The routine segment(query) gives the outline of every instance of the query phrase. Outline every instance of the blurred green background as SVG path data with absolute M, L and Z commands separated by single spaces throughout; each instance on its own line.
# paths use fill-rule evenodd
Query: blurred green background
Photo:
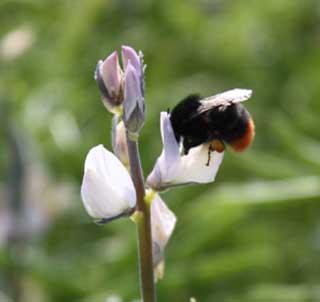
M 128 220 L 122 219 L 105 226 L 96 226 L 84 211 L 79 194 L 85 155 L 92 146 L 102 143 L 110 149 L 110 115 L 103 107 L 93 76 L 96 62 L 124 44 L 143 50 L 147 64 L 146 81 L 147 118 L 141 137 L 141 152 L 145 174 L 149 172 L 162 149 L 159 132 L 159 112 L 173 106 L 188 93 L 199 92 L 205 97 L 234 87 L 254 89 L 254 96 L 246 104 L 256 123 L 256 139 L 251 149 L 243 154 L 235 154 L 229 149 L 215 183 L 172 190 L 162 196 L 178 217 L 177 227 L 166 251 L 166 277 L 157 284 L 159 301 L 188 301 L 194 296 L 198 302 L 215 301 L 278 301 L 320 301 L 320 120 L 320 0 L 164 0 L 160 1 L 106 0 L 0 0 L 0 283 L 0 301 L 65 302 L 133 302 L 139 299 L 135 226 Z

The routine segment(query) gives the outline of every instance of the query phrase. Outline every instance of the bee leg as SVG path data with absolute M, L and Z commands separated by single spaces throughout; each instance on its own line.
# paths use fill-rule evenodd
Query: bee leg
M 214 150 L 215 151 L 219 153 L 220 153 L 224 152 L 225 148 L 225 146 L 222 140 L 218 139 L 214 139 L 211 143 Z
M 214 150 L 214 147 L 211 143 L 208 148 L 208 159 L 206 165 L 207 166 L 209 166 L 211 159 L 211 152 L 215 151 Z
M 183 148 L 183 155 L 188 155 L 189 151 L 189 148 Z
M 189 144 L 187 139 L 184 136 L 182 139 L 182 154 L 184 155 L 188 155 L 190 148 L 190 144 Z

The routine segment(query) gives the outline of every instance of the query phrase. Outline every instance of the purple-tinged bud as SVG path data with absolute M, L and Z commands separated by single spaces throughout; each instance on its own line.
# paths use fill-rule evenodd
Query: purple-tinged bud
M 144 116 L 145 108 L 144 99 L 141 88 L 142 88 L 141 79 L 138 72 L 131 63 L 131 61 L 128 61 L 125 71 L 124 86 L 124 91 L 123 114 L 123 120 L 125 124 L 127 130 L 132 134 L 138 134 L 144 123 Z
M 126 138 L 126 130 L 123 122 L 119 117 L 115 115 L 112 122 L 112 145 L 114 153 L 117 157 L 128 170 L 129 167 L 129 159 L 127 143 Z
M 122 57 L 124 70 L 126 70 L 127 67 L 129 63 L 129 61 L 134 68 L 135 68 L 138 73 L 138 76 L 141 77 L 143 65 L 142 67 L 141 61 L 139 56 L 134 49 L 128 46 L 122 46 Z
M 98 86 L 102 95 L 102 99 L 105 106 L 109 111 L 114 112 L 114 108 L 119 106 L 123 101 L 123 92 L 122 94 L 123 88 L 122 89 L 123 82 L 122 75 L 122 71 L 119 64 L 118 56 L 117 52 L 114 52 L 103 61 L 98 62 L 95 74 L 95 78 L 98 84 Z
M 144 63 L 143 58 L 143 54 L 140 50 L 138 54 L 137 54 L 135 50 L 132 48 L 128 46 L 122 46 L 122 58 L 124 70 L 125 70 L 127 66 L 129 61 L 137 71 L 138 75 L 139 75 L 141 88 L 142 95 L 144 95 L 144 85 L 145 87 L 144 78 L 144 73 L 146 66 Z

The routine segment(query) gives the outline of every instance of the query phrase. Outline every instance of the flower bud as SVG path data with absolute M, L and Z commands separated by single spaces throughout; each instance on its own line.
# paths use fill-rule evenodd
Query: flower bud
M 119 217 L 129 215 L 132 213 L 136 205 L 136 194 L 134 186 L 130 176 L 125 168 L 116 156 L 107 150 L 102 145 L 98 145 L 90 150 L 85 160 L 84 175 L 81 190 L 81 195 L 83 203 L 88 214 L 99 222 L 104 223 Z
M 119 107 L 123 101 L 122 84 L 122 72 L 119 63 L 118 56 L 117 52 L 114 52 L 103 61 L 98 62 L 95 74 L 95 78 L 98 84 L 98 86 L 102 95 L 102 100 L 105 106 L 109 111 L 114 112 L 115 108 Z
M 145 86 L 144 79 L 144 73 L 146 66 L 143 61 L 143 53 L 140 51 L 138 55 L 135 50 L 133 48 L 126 46 L 122 46 L 122 57 L 124 69 L 125 71 L 129 62 L 130 62 L 137 72 L 137 74 L 139 78 L 141 93 L 144 97 Z
M 112 145 L 114 153 L 126 168 L 128 169 L 130 165 L 129 164 L 129 159 L 127 143 L 126 138 L 126 130 L 123 121 L 119 120 L 118 116 L 114 116 L 112 124 Z
M 143 72 L 143 65 L 140 58 L 134 49 L 130 47 L 126 46 L 122 46 L 122 58 L 124 70 L 126 70 L 127 67 L 130 61 L 131 64 L 137 72 L 138 77 L 140 78 Z
M 179 145 L 176 139 L 170 120 L 170 115 L 166 112 L 161 112 L 161 131 L 163 146 L 163 150 L 147 180 L 148 186 L 157 191 L 161 191 L 173 186 L 183 185 L 193 183 L 206 183 L 213 182 L 221 164 L 223 159 L 223 152 L 219 153 L 214 151 L 210 154 L 211 159 L 209 165 L 207 165 L 209 151 L 209 145 L 205 144 L 192 148 L 187 155 L 181 155 Z
M 123 119 L 127 130 L 132 134 L 137 134 L 143 126 L 144 122 L 144 114 L 145 110 L 144 97 L 141 89 L 142 85 L 141 82 L 141 78 L 138 70 L 134 68 L 134 67 L 129 60 L 125 70 L 125 86 L 124 91 L 123 114 Z

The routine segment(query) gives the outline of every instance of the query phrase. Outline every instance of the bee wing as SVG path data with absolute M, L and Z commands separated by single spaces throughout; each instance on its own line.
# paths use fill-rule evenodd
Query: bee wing
M 229 106 L 229 105 L 245 101 L 250 98 L 252 94 L 252 90 L 242 89 L 233 89 L 222 93 L 211 96 L 200 101 L 201 104 L 197 111 L 197 114 L 201 114 L 215 107 L 224 106 Z

